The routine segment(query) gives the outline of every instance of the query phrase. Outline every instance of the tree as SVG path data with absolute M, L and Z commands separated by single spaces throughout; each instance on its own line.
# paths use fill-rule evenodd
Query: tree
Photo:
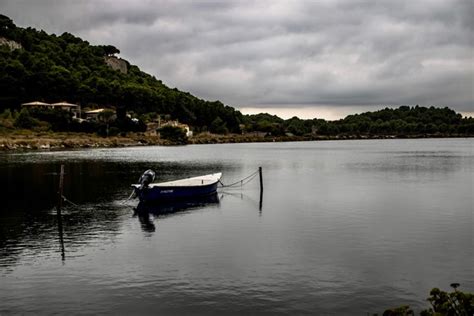
M 218 115 L 212 122 L 210 126 L 210 130 L 212 133 L 221 134 L 227 134 L 228 132 L 228 130 L 226 126 L 226 124 Z
M 38 125 L 40 123 L 35 118 L 31 117 L 29 111 L 25 108 L 23 108 L 16 119 L 14 123 L 14 126 L 18 128 L 30 129 Z
M 8 128 L 12 128 L 14 123 L 14 119 L 10 109 L 6 109 L 1 115 L 0 113 L 0 126 L 3 126 Z
M 105 109 L 105 110 L 100 113 L 99 113 L 98 117 L 100 121 L 104 122 L 106 125 L 106 135 L 108 138 L 109 134 L 109 124 L 114 120 L 115 116 L 115 112 L 109 109 Z
M 102 49 L 104 54 L 108 56 L 111 56 L 116 54 L 120 54 L 120 50 L 115 47 L 111 45 L 99 45 L 99 49 L 100 47 Z
M 12 114 L 10 109 L 5 109 L 3 113 L 0 116 L 1 119 L 8 120 L 12 120 L 13 118 Z
M 449 293 L 441 290 L 437 288 L 433 288 L 430 292 L 430 296 L 428 299 L 432 307 L 428 309 L 421 312 L 420 316 L 426 316 L 445 315 L 449 316 L 454 315 L 474 315 L 474 294 L 470 293 L 465 293 L 456 289 L 461 285 L 458 283 L 452 283 L 451 286 L 454 290 L 453 292 Z
M 291 133 L 295 135 L 301 136 L 302 135 L 311 132 L 310 127 L 309 129 L 305 126 L 304 121 L 295 116 L 284 123 L 287 124 L 287 130 Z
M 12 29 L 13 31 L 15 29 L 15 25 L 12 20 L 8 17 L 0 14 L 0 36 L 4 36 L 9 38 L 11 35 Z
M 179 127 L 168 125 L 158 128 L 157 132 L 159 132 L 162 139 L 165 139 L 177 144 L 185 144 L 187 143 L 187 139 L 186 132 L 185 130 Z

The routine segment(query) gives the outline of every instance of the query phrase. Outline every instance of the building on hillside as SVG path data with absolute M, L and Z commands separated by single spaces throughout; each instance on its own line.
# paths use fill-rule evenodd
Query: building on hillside
M 177 120 L 171 120 L 167 121 L 160 121 L 160 127 L 167 126 L 179 127 L 177 126 L 180 125 L 179 121 Z
M 84 113 L 86 120 L 93 121 L 102 121 L 104 120 L 102 112 L 103 113 L 107 111 L 111 111 L 112 112 L 110 118 L 108 118 L 112 120 L 116 118 L 116 114 L 114 110 L 102 108 L 100 108 L 98 109 L 86 111 Z
M 145 135 L 148 136 L 157 136 L 158 134 L 157 129 L 159 129 L 160 125 L 159 123 L 155 122 L 151 122 L 146 124 L 147 126 L 147 130 L 146 128 Z
M 91 120 L 98 121 L 99 114 L 103 112 L 106 109 L 101 108 L 100 109 L 90 110 L 84 112 L 84 116 L 86 120 Z
M 191 131 L 189 126 L 185 124 L 180 124 L 179 126 L 185 130 L 186 132 L 186 136 L 188 137 L 192 137 L 193 135 L 193 131 Z
M 68 111 L 72 113 L 74 118 L 80 117 L 80 106 L 76 104 L 69 103 L 64 101 L 63 102 L 55 103 L 52 104 L 39 101 L 32 101 L 34 102 L 23 103 L 21 107 L 32 108 L 51 109 Z
M 32 101 L 34 102 L 22 103 L 21 105 L 22 107 L 29 108 L 51 108 L 51 104 L 39 101 Z
M 57 109 L 59 109 L 71 112 L 72 113 L 74 118 L 80 118 L 80 109 L 81 109 L 79 105 L 66 102 L 67 101 L 62 101 L 64 102 L 60 102 L 51 104 L 52 108 Z
M 191 131 L 189 126 L 186 124 L 179 123 L 179 121 L 177 120 L 172 120 L 163 123 L 160 121 L 159 120 L 158 126 L 155 130 L 164 126 L 170 126 L 182 128 L 184 130 L 185 130 L 187 138 L 188 137 L 192 137 L 193 135 L 193 131 Z

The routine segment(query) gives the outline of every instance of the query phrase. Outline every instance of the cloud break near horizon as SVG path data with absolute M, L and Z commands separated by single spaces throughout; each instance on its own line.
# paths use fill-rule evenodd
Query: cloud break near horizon
M 246 113 L 269 112 L 284 117 L 298 116 L 304 118 L 320 117 L 334 119 L 353 113 L 401 105 L 448 106 L 459 112 L 474 114 L 474 62 L 473 29 L 474 3 L 468 0 L 374 1 L 276 1 L 142 1 L 110 0 L 104 1 L 0 0 L 0 12 L 12 18 L 17 25 L 24 27 L 30 26 L 57 34 L 69 32 L 95 44 L 112 44 L 121 50 L 121 56 L 167 84 L 207 100 L 219 100 Z

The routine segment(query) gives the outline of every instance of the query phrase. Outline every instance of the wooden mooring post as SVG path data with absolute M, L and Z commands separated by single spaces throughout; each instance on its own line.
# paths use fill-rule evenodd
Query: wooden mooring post
M 64 165 L 62 164 L 60 168 L 59 186 L 58 190 L 57 213 L 60 214 L 61 212 L 62 205 L 63 201 L 63 195 L 64 177 Z

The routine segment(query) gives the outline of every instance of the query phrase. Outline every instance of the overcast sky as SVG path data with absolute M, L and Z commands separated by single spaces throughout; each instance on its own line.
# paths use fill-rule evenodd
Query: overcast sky
M 244 113 L 267 111 L 285 117 L 291 116 L 336 118 L 351 113 L 399 105 L 448 106 L 463 113 L 474 112 L 474 47 L 473 43 L 474 5 L 472 0 L 347 1 L 277 1 L 157 1 L 109 0 L 105 1 L 51 0 L 0 0 L 0 12 L 12 18 L 16 24 L 23 27 L 30 26 L 52 33 L 70 32 L 94 44 L 112 44 L 121 50 L 120 56 L 160 79 L 166 84 L 208 100 L 220 100 L 226 104 L 242 109 Z

